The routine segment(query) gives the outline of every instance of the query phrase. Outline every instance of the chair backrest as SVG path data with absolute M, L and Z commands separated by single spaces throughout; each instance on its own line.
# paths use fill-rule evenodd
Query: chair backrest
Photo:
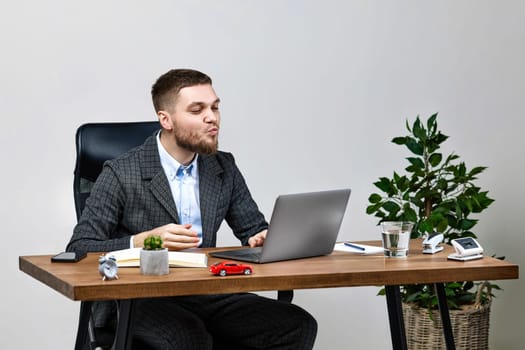
M 74 196 L 77 219 L 78 220 L 84 207 L 86 199 L 89 197 L 91 189 L 94 183 L 102 170 L 103 164 L 106 160 L 113 159 L 133 148 L 142 144 L 148 136 L 150 136 L 161 127 L 158 121 L 152 121 L 150 122 L 126 122 L 104 123 L 89 123 L 81 125 L 77 130 L 76 135 L 76 149 L 77 153 L 76 162 L 74 173 Z

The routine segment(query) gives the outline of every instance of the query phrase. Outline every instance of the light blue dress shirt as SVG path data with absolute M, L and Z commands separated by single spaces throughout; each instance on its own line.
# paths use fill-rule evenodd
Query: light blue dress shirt
M 168 179 L 172 195 L 179 214 L 180 224 L 192 224 L 191 229 L 197 232 L 199 239 L 199 247 L 202 243 L 202 225 L 200 207 L 198 166 L 197 163 L 198 155 L 196 155 L 192 163 L 187 166 L 182 165 L 171 156 L 160 142 L 160 132 L 157 135 L 157 142 L 161 165 Z

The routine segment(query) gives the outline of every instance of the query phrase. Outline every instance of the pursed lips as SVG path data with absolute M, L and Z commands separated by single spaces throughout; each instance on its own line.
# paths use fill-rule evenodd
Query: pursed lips
M 217 127 L 211 127 L 213 128 L 209 128 L 207 131 L 207 133 L 213 135 L 217 135 L 219 130 L 219 128 Z

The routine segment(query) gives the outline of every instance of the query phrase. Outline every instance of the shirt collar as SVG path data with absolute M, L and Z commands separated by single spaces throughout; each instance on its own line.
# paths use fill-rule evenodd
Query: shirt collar
M 160 159 L 161 165 L 169 181 L 172 181 L 176 179 L 177 170 L 183 165 L 173 158 L 164 147 L 160 141 L 160 131 L 156 136 L 157 143 Z M 188 166 L 193 165 L 193 169 L 191 173 L 191 178 L 197 178 L 198 171 L 197 164 L 198 155 L 197 153 L 193 160 Z

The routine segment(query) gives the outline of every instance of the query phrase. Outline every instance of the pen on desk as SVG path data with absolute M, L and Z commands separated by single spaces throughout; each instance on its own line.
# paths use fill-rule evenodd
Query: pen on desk
M 365 251 L 365 248 L 348 242 L 344 242 L 344 246 L 345 245 L 352 248 L 359 249 L 357 250 Z

